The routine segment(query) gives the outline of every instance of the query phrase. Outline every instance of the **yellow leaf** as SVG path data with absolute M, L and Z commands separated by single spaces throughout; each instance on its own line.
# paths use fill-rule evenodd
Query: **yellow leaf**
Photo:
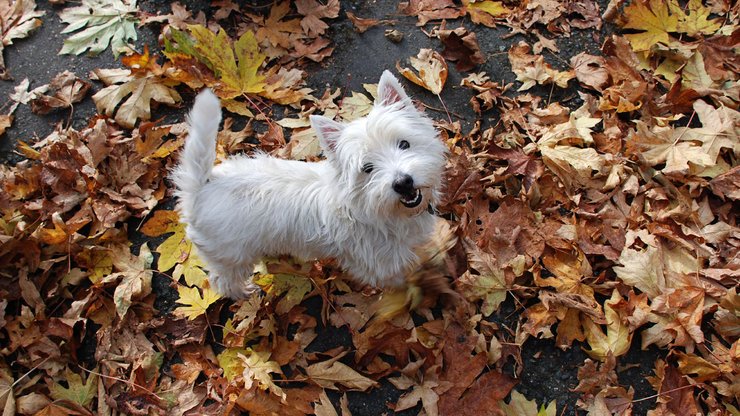
M 185 283 L 189 286 L 203 287 L 204 283 L 207 278 L 207 274 L 203 269 L 205 265 L 195 252 L 191 250 L 187 258 L 181 263 L 176 265 L 173 274 L 173 278 L 177 280 L 184 276 Z
M 244 367 L 242 360 L 240 359 L 240 355 L 248 354 L 249 349 L 239 348 L 228 348 L 216 356 L 220 367 L 223 369 L 224 375 L 229 382 L 233 381 L 234 378 L 242 374 Z
M 192 288 L 185 286 L 179 286 L 178 289 L 179 298 L 176 302 L 185 305 L 178 307 L 174 310 L 174 314 L 192 320 L 205 313 L 210 305 L 217 301 L 221 296 L 209 288 L 204 288 L 202 296 L 197 287 Z
M 165 272 L 176 266 L 173 276 L 176 280 L 183 276 L 188 286 L 202 286 L 207 274 L 201 269 L 205 266 L 200 259 L 196 256 L 191 243 L 186 237 L 184 224 L 180 223 L 178 214 L 174 211 L 161 210 L 155 212 L 152 216 L 141 228 L 142 233 L 150 237 L 157 237 L 167 233 L 174 233 L 160 244 L 155 251 L 160 254 L 156 268 L 161 272 Z
M 500 1 L 483 0 L 485 1 L 477 1 L 474 3 L 470 3 L 466 6 L 469 9 L 482 11 L 489 14 L 494 17 L 502 17 L 512 12 Z
M 632 335 L 627 325 L 623 323 L 618 313 L 613 307 L 624 300 L 615 288 L 610 299 L 604 302 L 604 310 L 607 323 L 606 326 L 606 334 L 602 331 L 601 326 L 597 325 L 588 317 L 584 315 L 582 321 L 583 326 L 587 341 L 592 350 L 586 350 L 586 353 L 593 358 L 604 361 L 608 355 L 612 355 L 616 357 L 626 354 L 630 347 Z
M 686 33 L 691 36 L 695 36 L 699 34 L 703 34 L 710 35 L 715 33 L 722 25 L 722 19 L 707 19 L 710 14 L 710 10 L 703 5 L 701 0 L 690 0 L 688 6 L 689 13 L 680 17 L 678 24 L 678 31 Z
M 637 0 L 634 1 L 624 9 L 625 22 L 623 27 L 629 29 L 641 30 L 642 32 L 634 34 L 626 34 L 625 36 L 629 41 L 632 47 L 636 51 L 647 51 L 654 45 L 658 43 L 668 44 L 669 40 L 669 32 L 678 32 L 679 15 L 683 14 L 678 4 L 673 0 L 649 0 L 645 2 Z
M 166 233 L 175 232 L 179 225 L 179 214 L 175 211 L 163 210 L 159 210 L 154 212 L 151 218 L 142 226 L 140 231 L 147 236 L 152 237 L 157 237 Z
M 246 94 L 263 92 L 265 87 L 264 76 L 257 73 L 266 57 L 260 50 L 254 35 L 251 31 L 246 31 L 232 46 L 229 37 L 222 28 L 217 35 L 201 25 L 189 25 L 188 29 L 195 40 L 193 47 L 220 79 L 222 85 L 217 88 L 217 92 L 220 97 L 225 99 L 234 98 Z

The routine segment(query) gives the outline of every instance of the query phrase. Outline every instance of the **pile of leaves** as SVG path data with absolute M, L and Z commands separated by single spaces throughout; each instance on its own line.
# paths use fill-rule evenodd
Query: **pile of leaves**
M 12 124 L 15 108 L 27 104 L 36 112 L 66 111 L 85 97 L 94 80 L 103 84 L 92 97 L 99 113 L 80 131 L 64 125 L 36 143 L 17 143 L 25 161 L 0 167 L 0 401 L 4 414 L 219 414 L 350 415 L 347 391 L 368 391 L 388 382 L 402 393 L 387 412 L 416 408 L 425 414 L 553 415 L 574 410 L 529 400 L 514 389 L 523 369 L 522 352 L 530 338 L 550 339 L 559 349 L 584 348 L 590 358 L 578 366 L 578 408 L 590 415 L 630 415 L 636 401 L 634 389 L 619 383 L 620 359 L 634 345 L 662 350 L 649 381 L 656 392 L 649 415 L 740 415 L 740 329 L 738 200 L 740 196 L 740 57 L 739 9 L 724 1 L 633 0 L 611 2 L 604 11 L 593 1 L 534 0 L 527 2 L 412 0 L 399 5 L 397 18 L 414 22 L 440 46 L 399 60 L 398 73 L 444 100 L 450 61 L 462 74 L 477 121 L 466 127 L 449 112 L 437 122 L 450 153 L 439 232 L 405 292 L 383 292 L 348 281 L 329 258 L 303 265 L 288 259 L 265 259 L 254 276 L 264 293 L 238 303 L 222 299 L 208 287 L 207 274 L 171 207 L 171 185 L 165 179 L 186 136 L 185 125 L 152 122 L 152 105 L 177 105 L 202 87 L 212 87 L 228 111 L 250 120 L 241 129 L 228 117 L 219 135 L 218 156 L 260 150 L 285 158 L 316 161 L 321 154 L 307 117 L 314 112 L 348 122 L 369 112 L 376 86 L 367 84 L 363 92 L 330 89 L 318 94 L 306 86 L 307 68 L 332 56 L 331 24 L 341 17 L 339 0 L 279 2 L 264 10 L 243 9 L 229 0 L 214 2 L 209 19 L 173 2 L 170 15 L 138 11 L 136 2 L 83 0 L 80 6 L 64 5 L 59 13 L 67 35 L 61 54 L 123 53 L 121 68 L 97 69 L 86 80 L 68 72 L 29 92 L 28 80 L 19 83 L 0 121 L 0 135 Z M 475 35 L 499 25 L 525 36 L 507 51 L 516 84 L 499 83 L 482 70 L 488 58 Z M 610 25 L 599 56 L 579 52 L 566 65 L 552 66 L 542 52 L 559 52 L 554 38 Z M 2 48 L 43 23 L 33 0 L 14 0 L 0 5 Z M 133 50 L 137 24 L 159 29 L 161 46 Z M 345 13 L 359 32 L 395 23 Z M 518 309 L 512 326 L 493 318 L 507 300 Z M 578 95 L 560 103 L 548 98 L 567 88 Z M 326 334 L 346 333 L 345 343 Z M 0 58 L 0 76 L 11 74 Z M 176 308 L 165 301 L 176 290 Z

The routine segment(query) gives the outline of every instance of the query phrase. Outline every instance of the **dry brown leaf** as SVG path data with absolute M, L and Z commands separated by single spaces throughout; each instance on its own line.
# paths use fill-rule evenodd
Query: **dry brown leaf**
M 407 68 L 401 68 L 399 63 L 396 64 L 397 69 L 405 78 L 437 95 L 441 93 L 447 79 L 448 71 L 447 65 L 443 57 L 437 52 L 430 49 L 421 49 L 417 56 L 409 58 L 412 66 L 418 73 L 418 74 Z
M 442 42 L 445 47 L 442 53 L 443 57 L 450 61 L 455 62 L 455 66 L 458 71 L 470 71 L 477 65 L 485 63 L 485 58 L 480 50 L 475 33 L 468 31 L 465 27 L 460 27 L 453 30 L 439 30 L 436 32 L 438 37 Z

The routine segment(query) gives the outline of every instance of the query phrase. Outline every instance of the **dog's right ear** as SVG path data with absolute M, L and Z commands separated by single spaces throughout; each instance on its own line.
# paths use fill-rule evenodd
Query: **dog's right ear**
M 400 102 L 412 108 L 411 101 L 398 80 L 394 77 L 390 71 L 384 70 L 378 84 L 377 97 L 375 103 L 377 105 L 381 105 L 388 106 Z
M 309 117 L 311 126 L 316 132 L 321 146 L 325 151 L 334 152 L 336 148 L 339 139 L 345 126 L 344 125 L 326 117 L 317 115 L 310 115 Z

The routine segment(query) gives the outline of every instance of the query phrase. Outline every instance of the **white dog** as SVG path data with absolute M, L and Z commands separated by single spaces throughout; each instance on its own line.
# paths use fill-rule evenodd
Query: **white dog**
M 447 150 L 431 120 L 418 110 L 390 72 L 385 71 L 379 82 L 377 99 L 369 115 L 344 125 L 325 117 L 312 115 L 310 121 L 319 138 L 326 160 L 314 163 L 277 159 L 264 154 L 231 157 L 214 167 L 215 143 L 221 117 L 220 105 L 216 96 L 207 90 L 199 94 L 189 115 L 190 132 L 174 176 L 182 221 L 187 224 L 187 234 L 208 267 L 211 286 L 220 293 L 235 299 L 244 298 L 259 288 L 250 280 L 254 265 L 261 257 L 287 254 L 304 260 L 332 257 L 358 281 L 376 286 L 397 286 L 403 284 L 405 275 L 419 264 L 414 248 L 426 242 L 434 228 L 435 218 L 427 209 L 439 201 L 442 174 Z

